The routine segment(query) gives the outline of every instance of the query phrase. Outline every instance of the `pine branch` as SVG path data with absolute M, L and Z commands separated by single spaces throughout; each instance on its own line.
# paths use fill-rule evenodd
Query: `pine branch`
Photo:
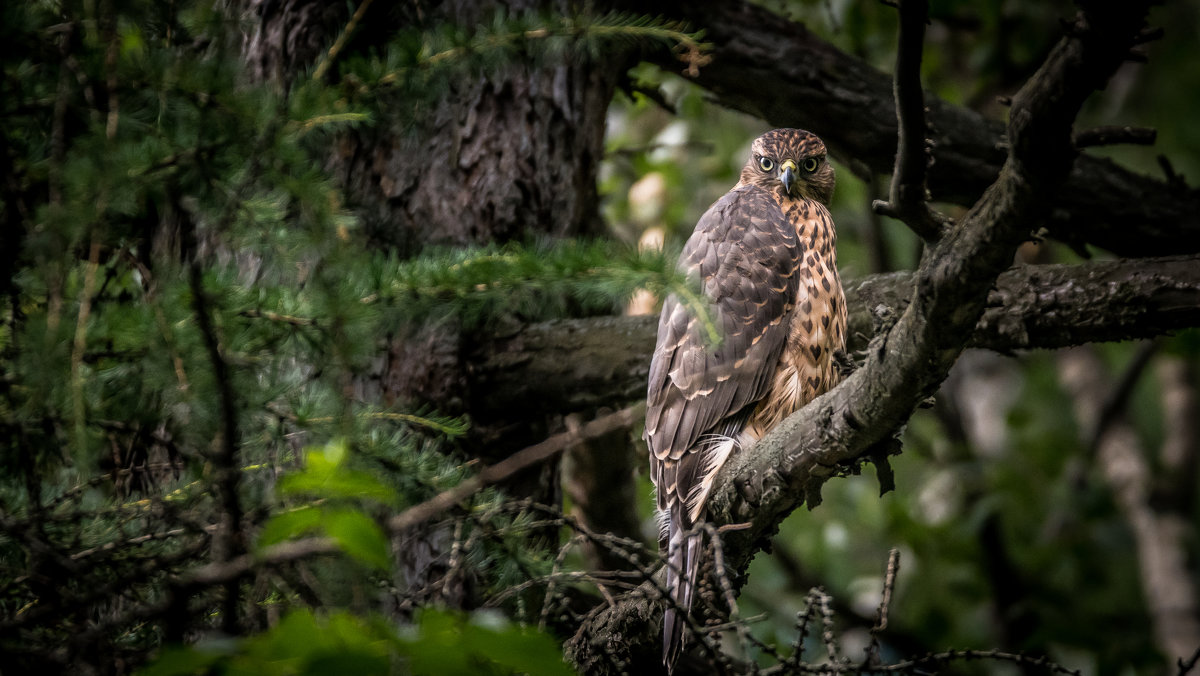
M 463 69 L 521 59 L 562 59 L 567 53 L 599 58 L 614 45 L 633 47 L 668 46 L 694 70 L 707 63 L 706 48 L 699 34 L 687 31 L 682 23 L 627 13 L 613 11 L 598 17 L 584 15 L 568 16 L 548 16 L 530 15 L 511 17 L 500 14 L 471 34 L 463 34 L 457 27 L 447 26 L 440 31 L 429 31 L 402 36 L 392 44 L 392 51 L 384 61 L 371 64 L 371 69 L 354 74 L 363 82 L 357 89 L 361 95 L 380 88 L 404 87 L 408 91 L 418 82 L 427 84 L 434 78 Z

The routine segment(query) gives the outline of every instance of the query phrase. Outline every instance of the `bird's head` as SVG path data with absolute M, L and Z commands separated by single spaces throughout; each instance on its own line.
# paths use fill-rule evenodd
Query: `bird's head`
M 805 130 L 785 128 L 770 131 L 757 138 L 752 144 L 751 155 L 741 172 L 740 183 L 757 185 L 783 198 L 792 199 L 802 198 L 816 201 L 828 206 L 832 197 L 835 183 L 834 169 L 826 160 L 827 150 L 820 138 Z

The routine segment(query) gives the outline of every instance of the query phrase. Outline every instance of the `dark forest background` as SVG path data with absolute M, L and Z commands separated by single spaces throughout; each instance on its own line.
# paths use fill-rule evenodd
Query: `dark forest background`
M 726 470 L 714 494 L 709 560 L 681 673 L 1189 673 L 1200 655 L 1196 481 L 1200 447 L 1200 167 L 1197 2 L 815 2 L 326 2 L 314 0 L 44 0 L 0 8 L 0 669 L 4 673 L 156 674 L 495 673 L 657 673 L 661 582 L 640 418 L 658 305 L 666 294 L 696 295 L 673 262 L 699 215 L 735 182 L 752 138 L 773 127 L 806 127 L 826 140 L 837 170 L 838 259 L 850 302 L 854 375 Z

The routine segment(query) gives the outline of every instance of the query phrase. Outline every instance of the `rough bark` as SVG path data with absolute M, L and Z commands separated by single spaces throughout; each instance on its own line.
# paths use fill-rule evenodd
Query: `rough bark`
M 619 52 L 602 68 L 584 58 L 556 64 L 532 64 L 518 60 L 499 65 L 485 76 L 456 79 L 432 104 L 387 120 L 387 105 L 399 110 L 413 107 L 409 101 L 384 99 L 378 123 L 339 139 L 328 167 L 347 187 L 357 214 L 372 238 L 406 255 L 430 244 L 461 245 L 518 238 L 534 232 L 567 237 L 599 233 L 595 171 L 601 158 L 605 116 L 623 56 Z M 258 77 L 287 81 L 312 63 L 348 23 L 344 4 L 312 0 L 250 1 L 258 21 L 246 44 L 246 57 Z M 423 7 L 415 6 L 372 6 L 346 49 L 377 48 L 397 32 L 443 25 L 476 26 L 500 9 L 516 14 L 537 9 L 569 10 L 566 3 L 513 0 L 497 4 L 460 0 Z
M 754 115 L 776 126 L 804 127 L 820 135 L 838 156 L 866 166 L 880 175 L 893 171 L 898 125 L 893 105 L 891 76 L 819 39 L 804 27 L 754 3 L 743 2 L 659 3 L 655 9 L 667 16 L 680 18 L 705 31 L 705 38 L 713 44 L 711 63 L 700 69 L 696 82 L 709 90 L 722 105 Z M 1028 225 L 1033 229 L 1044 223 L 1053 237 L 1076 246 L 1089 243 L 1125 256 L 1161 256 L 1200 251 L 1200 191 L 1180 187 L 1127 170 L 1106 159 L 1082 153 L 1055 198 L 1053 208 Z M 998 175 L 1006 159 L 1008 141 L 1003 124 L 964 107 L 952 105 L 926 93 L 934 160 L 927 182 L 934 200 L 967 206 L 973 204 Z M 662 67 L 678 72 L 678 64 L 662 59 Z
M 596 171 L 603 147 L 604 120 L 622 57 L 619 53 L 603 68 L 585 59 L 559 64 L 506 63 L 486 75 L 458 80 L 414 118 L 387 119 L 385 109 L 376 124 L 338 139 L 328 162 L 331 173 L 341 179 L 369 236 L 404 256 L 432 244 L 460 245 L 509 240 L 534 234 L 574 236 L 598 233 Z M 256 77 L 285 83 L 302 74 L 348 24 L 345 5 L 314 0 L 248 0 L 247 11 L 256 21 L 245 43 L 244 56 Z M 381 379 L 386 385 L 382 398 L 426 401 L 446 412 L 465 412 L 471 395 L 462 390 L 464 365 L 458 359 L 465 337 L 443 327 L 435 335 L 403 336 L 401 342 L 435 347 L 438 359 L 412 358 L 410 347 L 396 347 Z M 344 52 L 378 47 L 397 32 L 447 25 L 475 26 L 502 7 L 460 0 L 423 8 L 415 5 L 371 6 Z M 502 6 L 515 14 L 547 4 L 514 0 Z M 534 441 L 530 436 L 505 445 L 510 450 Z
M 841 469 L 872 456 L 886 478 L 886 454 L 894 449 L 889 440 L 910 417 L 916 406 L 933 392 L 965 347 L 987 305 L 989 289 L 1010 262 L 1029 225 L 1047 213 L 1072 164 L 1071 125 L 1085 98 L 1104 84 L 1126 56 L 1149 8 L 1142 2 L 1086 10 L 1014 99 L 1008 129 L 1011 146 L 1000 175 L 953 231 L 927 250 L 916 276 L 912 302 L 889 331 L 869 345 L 865 364 L 838 386 L 788 418 L 756 444 L 753 453 L 734 454 L 718 475 L 708 503 L 711 523 L 744 525 L 722 535 L 725 563 L 734 584 L 739 585 L 754 553 L 767 546 L 783 519 L 802 503 L 819 504 L 821 485 Z M 659 609 L 648 607 L 647 596 L 654 588 L 648 583 L 642 590 L 594 612 L 567 645 L 568 655 L 582 671 L 604 673 L 615 663 L 652 663 Z M 619 630 L 628 641 L 607 654 L 597 653 L 597 643 L 613 645 L 604 632 Z M 759 35 L 754 44 L 771 44 Z
M 1006 353 L 1026 349 L 1051 349 L 1088 343 L 1146 338 L 1200 325 L 1200 255 L 1154 259 L 1125 260 L 1069 265 L 1025 265 L 1001 273 L 968 345 Z M 648 366 L 655 339 L 657 317 L 641 316 L 563 320 L 527 325 L 476 342 L 470 354 L 472 390 L 493 393 L 487 402 L 478 402 L 479 407 L 499 407 L 492 415 L 512 414 L 515 401 L 523 410 L 573 411 L 620 405 L 644 397 Z M 851 350 L 861 350 L 907 308 L 914 290 L 914 273 L 898 271 L 846 282 Z
M 329 153 L 326 169 L 339 180 L 369 239 L 404 257 L 431 245 L 468 245 L 545 235 L 556 237 L 598 234 L 600 225 L 597 207 L 596 172 L 602 152 L 605 117 L 623 57 L 617 50 L 603 67 L 583 57 L 563 63 L 537 63 L 535 59 L 510 59 L 485 73 L 455 79 L 418 106 L 401 95 L 380 91 L 374 124 L 340 136 Z M 437 409 L 442 414 L 468 414 L 474 424 L 463 448 L 472 455 L 491 463 L 558 430 L 558 422 L 541 415 L 492 418 L 475 406 L 491 401 L 492 393 L 472 390 L 465 352 L 474 339 L 452 323 L 402 329 L 391 337 L 375 371 L 356 383 L 356 393 L 367 401 Z M 285 85 L 308 71 L 349 24 L 347 4 L 310 0 L 246 0 L 245 8 L 254 22 L 243 49 L 253 77 Z M 511 0 L 497 4 L 465 0 L 442 3 L 376 3 L 365 10 L 339 59 L 367 49 L 380 49 L 399 32 L 480 25 L 501 9 L 513 14 L 547 8 L 564 15 L 570 8 L 566 1 Z M 419 589 L 437 575 L 452 538 L 437 529 L 405 534 L 414 545 L 400 553 L 403 587 Z M 556 462 L 511 478 L 511 491 L 554 505 L 561 500 Z M 471 605 L 464 591 L 448 599 L 457 605 Z

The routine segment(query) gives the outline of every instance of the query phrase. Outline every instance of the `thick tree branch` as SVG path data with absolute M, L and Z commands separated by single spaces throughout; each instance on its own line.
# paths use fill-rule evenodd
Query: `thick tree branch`
M 892 171 L 897 133 L 890 77 L 810 33 L 805 27 L 745 0 L 716 3 L 663 2 L 655 9 L 703 30 L 712 47 L 712 62 L 701 69 L 695 81 L 711 91 L 722 105 L 760 117 L 777 126 L 798 126 L 817 132 L 836 153 L 860 161 L 881 174 Z M 1126 256 L 1160 256 L 1200 251 L 1200 191 L 1184 189 L 1126 170 L 1108 160 L 1084 154 L 1079 157 L 1067 180 L 1054 197 L 1054 210 L 1040 216 L 1054 237 L 1074 245 L 1089 243 Z M 995 179 L 1007 157 L 1004 125 L 928 94 L 925 99 L 935 158 L 928 177 L 933 200 L 971 206 Z M 664 57 L 662 67 L 678 71 L 678 65 Z
M 754 554 L 767 544 L 784 518 L 803 502 L 817 504 L 821 485 L 840 468 L 857 462 L 881 448 L 887 451 L 889 439 L 905 424 L 918 404 L 935 390 L 967 343 L 985 309 L 989 288 L 1011 261 L 1017 245 L 1028 236 L 1028 224 L 1039 222 L 1070 170 L 1075 154 L 1071 141 L 1071 125 L 1086 96 L 1101 86 L 1123 61 L 1148 11 L 1145 3 L 1124 3 L 1086 10 L 1014 99 L 1008 130 L 1011 146 L 1000 176 L 954 230 L 927 251 L 918 272 L 912 301 L 891 330 L 870 345 L 866 363 L 843 383 L 788 418 L 747 451 L 734 455 L 720 472 L 709 500 L 709 518 L 715 525 L 746 522 L 748 527 L 725 534 L 726 564 L 735 574 L 744 572 Z M 650 607 L 643 596 L 634 595 L 595 613 L 567 647 L 571 659 L 583 670 L 604 669 L 603 659 L 617 659 L 629 664 L 651 660 L 658 609 Z M 618 653 L 601 659 L 593 643 L 613 627 L 620 627 L 625 645 L 604 644 Z M 776 45 L 759 37 L 754 43 Z
M 1074 142 L 1077 148 L 1122 144 L 1153 145 L 1157 138 L 1157 131 L 1151 128 L 1122 126 L 1104 126 L 1078 131 L 1075 135 Z
M 1149 338 L 1176 330 L 1200 326 L 1200 255 L 1154 259 L 1124 260 L 1068 265 L 1023 265 L 1002 273 L 988 296 L 987 307 L 968 345 L 1006 353 L 1024 349 L 1057 348 L 1087 343 Z M 577 411 L 617 405 L 643 398 L 658 317 L 642 316 L 564 320 L 529 325 L 473 343 L 471 390 L 489 395 L 477 405 L 498 409 L 519 402 L 520 407 L 555 412 Z M 857 351 L 904 312 L 912 298 L 915 281 L 911 271 L 868 276 L 847 282 L 850 349 Z

